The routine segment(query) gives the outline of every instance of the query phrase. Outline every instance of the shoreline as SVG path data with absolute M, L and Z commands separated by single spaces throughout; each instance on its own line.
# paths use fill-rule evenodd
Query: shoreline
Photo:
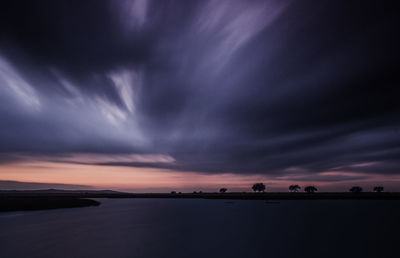
M 144 198 L 177 199 L 204 199 L 237 200 L 264 200 L 268 201 L 275 200 L 365 200 L 400 200 L 400 192 L 380 192 L 382 193 L 368 192 L 357 193 L 341 192 L 337 193 L 333 192 L 309 193 L 297 192 L 298 193 L 278 192 L 252 193 L 251 192 L 241 193 L 148 193 L 128 193 L 105 191 L 91 191 L 86 192 L 82 191 L 46 190 L 41 190 L 37 191 L 0 191 L 0 212 L 19 211 L 45 210 L 63 208 L 73 208 L 95 206 L 99 206 L 101 202 L 91 199 L 96 198 Z
M 359 193 L 343 192 L 323 192 L 315 193 L 293 192 L 265 192 L 261 193 L 245 192 L 218 193 L 216 192 L 192 193 L 130 193 L 122 192 L 100 191 L 67 191 L 61 190 L 15 191 L 4 191 L 0 191 L 0 198 L 34 198 L 48 198 L 52 197 L 57 198 L 191 198 L 196 199 L 200 198 L 209 199 L 263 199 L 267 200 L 271 199 L 294 200 L 303 199 L 307 200 L 318 199 L 368 199 L 374 200 L 379 199 L 385 199 L 400 200 L 400 192 L 383 192 L 379 193 L 375 192 L 363 192 Z
M 101 203 L 95 200 L 83 198 L 71 197 L 38 196 L 6 196 L 0 195 L 0 212 L 24 211 L 45 210 L 64 208 L 73 208 L 95 206 L 99 206 Z

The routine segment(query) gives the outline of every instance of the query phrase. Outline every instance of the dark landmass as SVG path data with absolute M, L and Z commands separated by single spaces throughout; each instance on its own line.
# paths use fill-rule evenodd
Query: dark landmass
M 110 198 L 188 198 L 211 199 L 221 199 L 244 200 L 319 200 L 323 199 L 330 200 L 400 200 L 400 193 L 395 192 L 375 193 L 371 192 L 355 193 L 333 193 L 329 192 L 321 193 L 285 193 L 279 192 L 257 193 L 245 192 L 243 193 L 184 193 L 180 194 L 176 193 L 175 194 L 165 193 L 150 193 L 136 194 L 130 193 L 98 194 L 92 197 L 103 198 L 101 197 Z M 91 194 L 87 194 L 91 197 Z
M 49 190 L 30 190 L 26 191 L 12 190 L 6 190 L 0 191 L 0 211 L 13 211 L 34 210 L 96 206 L 100 205 L 100 202 L 86 198 L 168 198 L 219 199 L 244 200 L 400 200 L 400 192 L 363 192 L 359 193 L 343 192 L 330 192 L 310 193 L 296 192 L 298 193 L 274 192 L 256 193 L 248 192 L 216 193 L 127 193 L 108 190 L 97 191 L 93 190 L 88 191 L 84 191 L 48 189 Z
M 348 199 L 353 200 L 400 200 L 400 192 L 363 192 L 359 193 L 343 192 L 322 192 L 316 193 L 294 192 L 267 192 L 263 193 L 243 192 L 213 193 L 208 192 L 206 193 L 127 193 L 108 190 L 94 191 L 84 191 L 48 189 L 49 190 L 11 191 L 0 191 L 0 197 L 63 197 L 86 198 L 190 198 L 213 199 L 227 199 L 260 200 L 322 200 L 320 199 L 344 200 Z
M 100 205 L 100 202 L 93 200 L 74 197 L 67 197 L 45 196 L 23 195 L 17 196 L 0 194 L 0 212 L 9 211 L 18 211 L 41 210 L 63 208 L 71 208 L 92 206 L 96 206 Z

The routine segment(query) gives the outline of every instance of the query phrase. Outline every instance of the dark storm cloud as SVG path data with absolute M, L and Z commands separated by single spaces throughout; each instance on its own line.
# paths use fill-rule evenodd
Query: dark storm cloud
M 124 33 L 120 23 L 120 18 L 110 1 L 78 1 L 74 0 L 57 2 L 51 1 L 41 1 L 35 3 L 31 1 L 2 1 L 1 16 L 2 22 L 1 26 L 3 45 L 24 50 L 28 57 L 34 59 L 36 65 L 60 67 L 72 74 L 86 76 L 88 71 L 103 71 L 114 65 L 131 64 L 137 63 L 148 58 L 151 45 L 151 36 L 146 33 Z
M 167 168 L 176 170 L 212 173 L 258 173 L 278 176 L 298 172 L 312 175 L 329 171 L 345 171 L 359 173 L 397 174 L 400 147 L 399 94 L 397 68 L 397 4 L 371 1 L 162 1 L 2 1 L 0 10 L 0 118 L 1 162 L 20 158 L 20 153 L 33 157 L 69 153 L 80 153 L 164 155 L 172 158 L 173 162 L 123 160 L 98 162 L 94 164 Z M 343 178 L 331 176 L 332 181 Z

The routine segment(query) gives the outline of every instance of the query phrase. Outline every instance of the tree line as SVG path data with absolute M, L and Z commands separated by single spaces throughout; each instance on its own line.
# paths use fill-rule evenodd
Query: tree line
M 255 192 L 264 192 L 266 191 L 266 187 L 264 183 L 255 183 L 252 187 L 251 189 Z M 309 186 L 304 187 L 304 191 L 308 193 L 313 193 L 319 190 L 314 186 L 313 185 L 309 185 Z M 288 189 L 289 189 L 290 192 L 298 192 L 302 189 L 301 188 L 298 184 L 293 184 L 295 185 L 290 185 Z M 349 189 L 350 192 L 354 193 L 358 193 L 363 192 L 363 188 L 359 186 L 354 186 Z M 382 186 L 375 186 L 373 189 L 374 192 L 382 192 L 384 191 L 384 187 Z M 222 188 L 218 191 L 221 193 L 225 193 L 229 190 L 226 188 Z
M 266 187 L 264 183 L 255 183 L 251 188 L 254 192 L 258 192 L 258 193 L 266 191 Z M 304 191 L 307 193 L 313 193 L 318 191 L 318 188 L 313 185 L 309 185 L 304 187 Z M 298 192 L 302 189 L 301 188 L 298 184 L 293 184 L 295 185 L 290 185 L 288 189 L 289 191 L 294 193 Z M 359 186 L 352 186 L 349 190 L 350 192 L 355 193 L 359 193 L 363 192 L 363 188 Z M 375 186 L 372 191 L 379 193 L 384 191 L 384 187 L 382 186 Z M 224 187 L 219 189 L 220 194 L 221 193 L 225 193 L 229 190 L 228 189 Z M 201 194 L 203 192 L 201 191 L 197 192 L 195 191 L 192 193 L 197 194 L 197 193 Z M 176 194 L 176 191 L 172 191 L 171 194 Z M 177 193 L 181 195 L 181 192 Z

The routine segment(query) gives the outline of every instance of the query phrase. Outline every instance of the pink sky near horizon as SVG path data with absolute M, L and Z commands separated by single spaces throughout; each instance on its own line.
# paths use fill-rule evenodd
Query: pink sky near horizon
M 293 184 L 298 184 L 303 187 L 307 185 L 316 185 L 320 191 L 347 191 L 352 185 L 360 185 L 367 191 L 371 191 L 374 185 L 383 185 L 387 191 L 399 191 L 400 176 L 387 176 L 372 174 L 351 173 L 338 171 L 321 173 L 312 175 L 296 174 L 277 176 L 226 173 L 220 174 L 210 174 L 195 172 L 186 172 L 155 168 L 144 168 L 121 166 L 111 166 L 44 161 L 29 161 L 4 164 L 0 166 L 0 181 L 12 181 L 54 184 L 87 185 L 98 189 L 107 189 L 131 192 L 168 192 L 173 190 L 185 192 L 200 191 L 218 191 L 220 187 L 225 187 L 232 191 L 251 191 L 252 184 L 259 182 L 265 183 L 268 191 L 287 191 L 288 185 Z M 366 179 L 328 181 L 330 176 L 366 176 Z

